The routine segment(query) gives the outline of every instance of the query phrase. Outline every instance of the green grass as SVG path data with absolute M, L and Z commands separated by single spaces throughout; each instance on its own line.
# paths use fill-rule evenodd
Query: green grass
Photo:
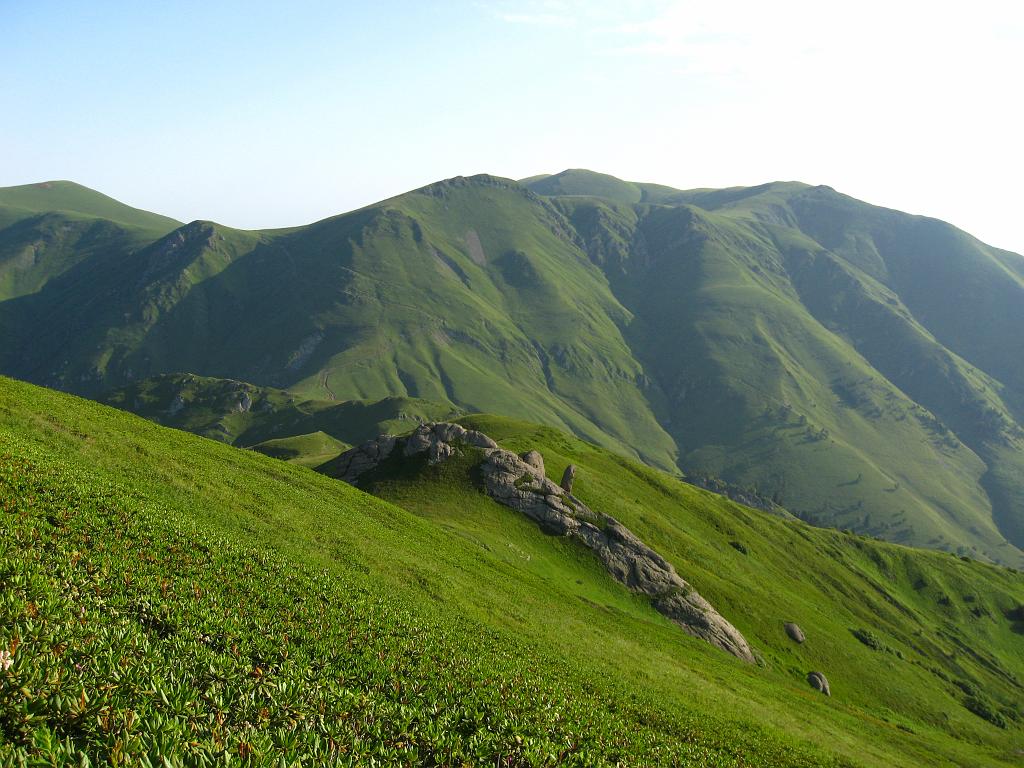
M 251 446 L 252 450 L 271 457 L 308 467 L 316 467 L 336 457 L 351 446 L 321 431 L 317 431 L 309 434 L 266 440 Z
M 624 181 L 609 175 L 597 173 L 583 169 L 571 169 L 554 175 L 522 180 L 524 184 L 534 191 L 541 195 L 592 196 L 629 204 L 642 202 L 643 194 L 640 185 Z
M 484 431 L 512 450 L 539 449 L 545 457 L 548 476 L 556 481 L 570 461 L 579 467 L 574 492 L 594 510 L 615 516 L 674 563 L 681 574 L 744 633 L 765 663 L 751 678 L 732 668 L 711 674 L 732 688 L 725 700 L 715 683 L 693 677 L 694 665 L 673 663 L 636 637 L 600 640 L 599 648 L 614 647 L 643 671 L 644 687 L 671 700 L 686 695 L 709 709 L 762 718 L 776 728 L 825 741 L 868 765 L 967 764 L 1010 758 L 1022 711 L 1020 624 L 1010 617 L 1024 583 L 1015 571 L 906 548 L 757 513 L 550 429 L 494 417 L 464 418 L 461 423 Z M 435 468 L 411 468 L 369 479 L 366 489 L 449 528 L 588 604 L 603 602 L 589 592 L 596 578 L 564 571 L 571 553 L 552 561 L 552 543 L 530 524 L 480 496 L 474 486 L 471 466 L 454 463 Z M 812 669 L 826 672 L 835 695 L 824 714 L 806 689 L 805 674 Z M 976 714 L 964 685 L 993 697 L 987 707 L 1012 722 L 1008 733 Z M 580 642 L 578 633 L 557 622 L 547 631 L 547 642 L 569 650 Z M 797 621 L 811 639 L 798 647 L 783 634 L 784 621 Z M 868 648 L 855 632 L 869 631 L 883 644 L 885 651 Z M 625 616 L 638 608 L 603 599 L 606 607 Z
M 473 454 L 433 468 L 401 463 L 373 487 L 393 504 L 306 469 L 174 430 L 77 398 L 0 378 L 0 569 L 4 646 L 15 644 L 13 673 L 0 677 L 0 756 L 86 753 L 95 764 L 123 751 L 136 759 L 168 754 L 194 765 L 249 753 L 259 763 L 321 760 L 524 764 L 855 765 L 863 766 L 1013 764 L 1020 739 L 1022 651 L 1019 618 L 1024 580 L 1011 570 L 880 543 L 754 512 L 551 429 L 493 417 L 465 418 L 513 449 L 540 448 L 553 478 L 571 461 L 580 468 L 575 491 L 593 509 L 615 515 L 660 552 L 751 641 L 764 663 L 754 668 L 684 633 L 606 576 L 585 551 L 543 534 L 525 518 L 485 498 L 473 482 Z M 803 679 L 809 669 L 823 670 L 832 682 L 833 699 L 815 694 Z M 851 634 L 864 627 L 905 657 L 870 649 Z M 801 647 L 786 640 L 781 623 L 796 620 L 809 636 Z M 1005 729 L 978 715 L 979 710 L 1005 718 Z
M 591 765 L 650 762 L 702 765 L 826 765 L 836 762 L 800 737 L 772 731 L 719 706 L 707 712 L 689 696 L 673 700 L 640 682 L 615 643 L 623 628 L 635 634 L 633 641 L 661 649 L 663 661 L 690 659 L 697 675 L 730 673 L 737 666 L 714 649 L 700 649 L 577 557 L 566 557 L 565 572 L 591 581 L 589 595 L 624 606 L 623 614 L 599 604 L 571 601 L 451 530 L 305 469 L 163 427 L 85 401 L 0 378 L 0 609 L 3 645 L 14 664 L 0 675 L 0 762 L 206 764 L 233 759 L 253 763 L 428 764 Z M 558 616 L 580 641 L 574 648 L 548 645 L 551 618 Z M 536 547 L 549 541 L 520 526 L 523 542 Z
M 127 228 L 143 230 L 151 234 L 153 239 L 180 227 L 181 223 L 171 218 L 131 207 L 98 192 L 70 181 L 50 181 L 41 183 L 10 187 L 0 188 L 0 222 L 8 222 L 16 218 L 48 213 L 60 213 L 72 216 L 106 220 Z

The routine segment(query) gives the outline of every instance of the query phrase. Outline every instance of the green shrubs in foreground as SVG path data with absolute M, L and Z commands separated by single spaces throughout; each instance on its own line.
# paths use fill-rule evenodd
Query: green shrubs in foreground
M 0 646 L 8 652 L 10 667 L 0 670 L 0 765 L 215 765 L 238 764 L 443 765 L 760 764 L 699 743 L 694 734 L 638 701 L 609 702 L 551 668 L 551 675 L 534 674 L 528 650 L 478 626 L 428 626 L 400 607 L 336 576 L 306 571 L 274 553 L 213 536 L 180 521 L 132 491 L 4 454 L 0 461 Z M 767 764 L 816 764 L 766 748 Z

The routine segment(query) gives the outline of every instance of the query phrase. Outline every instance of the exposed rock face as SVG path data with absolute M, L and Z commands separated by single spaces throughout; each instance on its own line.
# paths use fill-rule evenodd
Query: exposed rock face
M 539 474 L 544 475 L 545 473 L 545 467 L 542 455 L 537 450 L 531 450 L 524 453 L 520 454 L 520 458 L 527 464 L 539 472 Z
M 831 696 L 829 684 L 825 676 L 821 672 L 813 671 L 808 673 L 807 680 L 810 685 L 817 690 L 827 696 Z
M 570 464 L 564 472 L 561 482 L 561 486 L 567 493 L 571 493 L 574 479 L 577 470 L 575 465 Z
M 500 448 L 487 435 L 452 424 L 423 424 L 407 438 L 381 436 L 339 456 L 332 473 L 350 483 L 385 460 L 400 444 L 403 456 L 427 455 L 429 463 L 438 463 L 453 455 L 459 443 L 483 449 L 485 457 L 480 467 L 485 492 L 497 501 L 521 512 L 536 522 L 546 533 L 574 538 L 590 549 L 614 578 L 633 591 L 650 596 L 654 607 L 689 634 L 704 640 L 750 663 L 756 662 L 744 637 L 683 579 L 675 571 L 673 566 L 612 517 L 594 512 L 569 492 L 547 478 L 542 471 L 543 461 L 538 452 L 530 451 L 522 457 Z M 570 481 L 576 467 L 570 466 L 566 472 Z
M 421 424 L 410 436 L 400 439 L 390 435 L 383 435 L 342 453 L 335 461 L 330 474 L 352 484 L 363 474 L 387 459 L 401 441 L 403 455 L 407 457 L 426 453 L 430 464 L 437 464 L 454 455 L 455 449 L 453 443 L 461 443 L 486 450 L 499 448 L 491 438 L 475 430 L 467 430 L 460 425 L 449 423 Z
M 389 457 L 394 449 L 396 442 L 396 437 L 388 435 L 384 435 L 366 442 L 341 454 L 337 459 L 333 469 L 332 474 L 347 482 L 354 482 L 359 476 L 372 469 Z
M 804 634 L 800 627 L 796 624 L 788 621 L 784 626 L 786 633 L 791 639 L 797 643 L 802 644 L 806 639 Z

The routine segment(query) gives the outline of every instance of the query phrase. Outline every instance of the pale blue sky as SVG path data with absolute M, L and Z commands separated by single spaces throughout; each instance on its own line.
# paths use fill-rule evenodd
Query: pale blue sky
M 795 179 L 829 185 L 872 202 L 947 219 L 993 244 L 1024 252 L 1021 82 L 1024 78 L 1024 3 L 996 0 L 962 3 L 865 0 L 855 3 L 646 0 L 630 3 L 607 0 L 452 0 L 448 2 L 63 2 L 0 0 L 0 186 L 57 178 L 73 179 L 137 206 L 188 220 L 200 217 L 249 228 L 303 224 L 454 175 L 487 172 L 516 178 L 575 166 L 685 188 Z

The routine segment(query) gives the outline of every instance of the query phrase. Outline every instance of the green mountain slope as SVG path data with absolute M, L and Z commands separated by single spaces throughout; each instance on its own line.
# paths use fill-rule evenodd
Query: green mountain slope
M 803 766 L 1013 765 L 1021 742 L 1021 575 L 1007 569 L 877 542 L 757 513 L 553 430 L 490 416 L 469 420 L 513 449 L 540 448 L 553 475 L 569 460 L 580 467 L 576 491 L 588 505 L 614 514 L 655 547 L 745 633 L 764 660 L 762 666 L 744 664 L 680 630 L 606 576 L 588 555 L 484 497 L 474 484 L 472 451 L 433 468 L 409 465 L 373 488 L 399 505 L 382 502 L 315 472 L 156 425 L 97 404 L 0 378 L 0 584 L 1 645 L 13 662 L 0 673 L 0 759 L 80 763 L 79 750 L 95 764 L 123 758 L 197 762 L 250 757 L 258 764 L 341 761 L 444 764 L 492 762 L 534 765 L 657 764 Z M 824 670 L 832 683 L 831 699 L 811 691 L 803 677 L 809 668 Z M 807 633 L 802 646 L 787 639 L 781 623 L 795 619 Z
M 168 217 L 131 207 L 98 192 L 70 181 L 49 181 L 36 184 L 0 188 L 0 223 L 44 213 L 60 213 L 77 217 L 107 220 L 126 228 L 138 229 L 153 233 L 154 237 L 163 235 L 181 226 L 181 222 Z
M 456 418 L 462 412 L 451 406 L 411 398 L 395 397 L 374 401 L 337 401 L 308 399 L 283 390 L 257 386 L 243 382 L 184 374 L 172 374 L 147 379 L 114 391 L 104 396 L 102 402 L 138 414 L 163 425 L 185 430 L 240 447 L 250 447 L 267 441 L 324 432 L 336 440 L 355 445 L 385 432 L 406 432 L 419 422 Z
M 1024 564 L 1024 351 L 1014 330 L 1024 321 L 1024 258 L 988 247 L 947 224 L 866 205 L 828 189 L 789 182 L 746 188 L 683 191 L 576 170 L 517 183 L 487 176 L 452 179 L 310 226 L 269 232 L 244 232 L 196 221 L 139 250 L 100 246 L 28 294 L 0 302 L 0 371 L 92 396 L 151 376 L 184 371 L 288 390 L 300 399 L 355 401 L 412 397 L 465 411 L 495 412 L 555 426 L 664 470 L 713 476 L 774 499 L 803 519 L 1013 564 Z M 348 438 L 313 424 L 253 438 L 252 442 L 322 430 L 348 443 Z
M 982 553 L 1017 563 L 1020 555 L 1005 539 L 1021 544 L 1024 468 L 1015 366 L 981 357 L 996 346 L 1017 361 L 1019 345 L 1004 320 L 1021 316 L 1022 283 L 1006 263 L 1021 265 L 1024 259 L 991 249 L 946 224 L 869 206 L 826 189 L 797 184 L 775 184 L 757 188 L 679 193 L 689 204 L 666 206 L 627 206 L 577 195 L 560 198 L 558 203 L 583 237 L 591 257 L 605 269 L 617 297 L 637 316 L 630 344 L 667 397 L 669 429 L 680 448 L 680 465 L 689 472 L 709 473 L 741 485 L 754 485 L 806 519 L 854 528 L 896 540 Z M 962 326 L 970 341 L 954 343 L 944 328 Z M 979 322 L 973 316 L 981 295 L 990 296 Z
M 95 266 L 115 255 L 122 255 L 179 227 L 181 223 L 172 219 L 129 207 L 100 193 L 70 182 L 55 181 L 16 187 L 0 188 L 0 301 L 35 292 L 48 282 L 87 259 Z
M 804 239 L 794 240 L 792 230 L 762 224 L 738 226 L 732 217 L 688 207 L 652 209 L 642 216 L 597 202 L 564 202 L 567 213 L 596 239 L 622 226 L 632 248 L 611 253 L 604 262 L 619 296 L 639 317 L 633 345 L 667 395 L 670 417 L 684 469 L 715 474 L 740 485 L 755 485 L 804 518 L 939 547 L 974 546 L 993 557 L 1007 556 L 1004 535 L 1015 535 L 1008 525 L 1000 531 L 990 512 L 993 500 L 982 490 L 982 478 L 1004 458 L 1019 467 L 1020 429 L 995 391 L 999 385 L 941 347 L 887 288 Z M 1016 518 L 1019 506 L 1004 505 L 1005 517 Z M 1020 487 L 1021 471 L 1010 487 Z
M 53 280 L 39 293 L 0 304 L 0 319 L 27 330 L 6 343 L 2 369 L 29 379 L 90 394 L 154 373 L 188 371 L 282 387 L 309 397 L 376 400 L 388 396 L 414 397 L 475 410 L 506 412 L 558 425 L 665 468 L 674 466 L 675 448 L 651 411 L 646 379 L 621 334 L 630 316 L 614 299 L 602 274 L 579 249 L 565 221 L 547 202 L 510 181 L 482 177 L 444 182 L 369 208 L 288 232 L 247 233 L 200 221 L 185 226 L 120 264 L 117 274 L 94 283 L 77 271 Z
M 352 446 L 321 431 L 308 434 L 266 440 L 251 446 L 252 449 L 265 455 L 312 468 L 322 465 L 335 458 L 344 451 Z

